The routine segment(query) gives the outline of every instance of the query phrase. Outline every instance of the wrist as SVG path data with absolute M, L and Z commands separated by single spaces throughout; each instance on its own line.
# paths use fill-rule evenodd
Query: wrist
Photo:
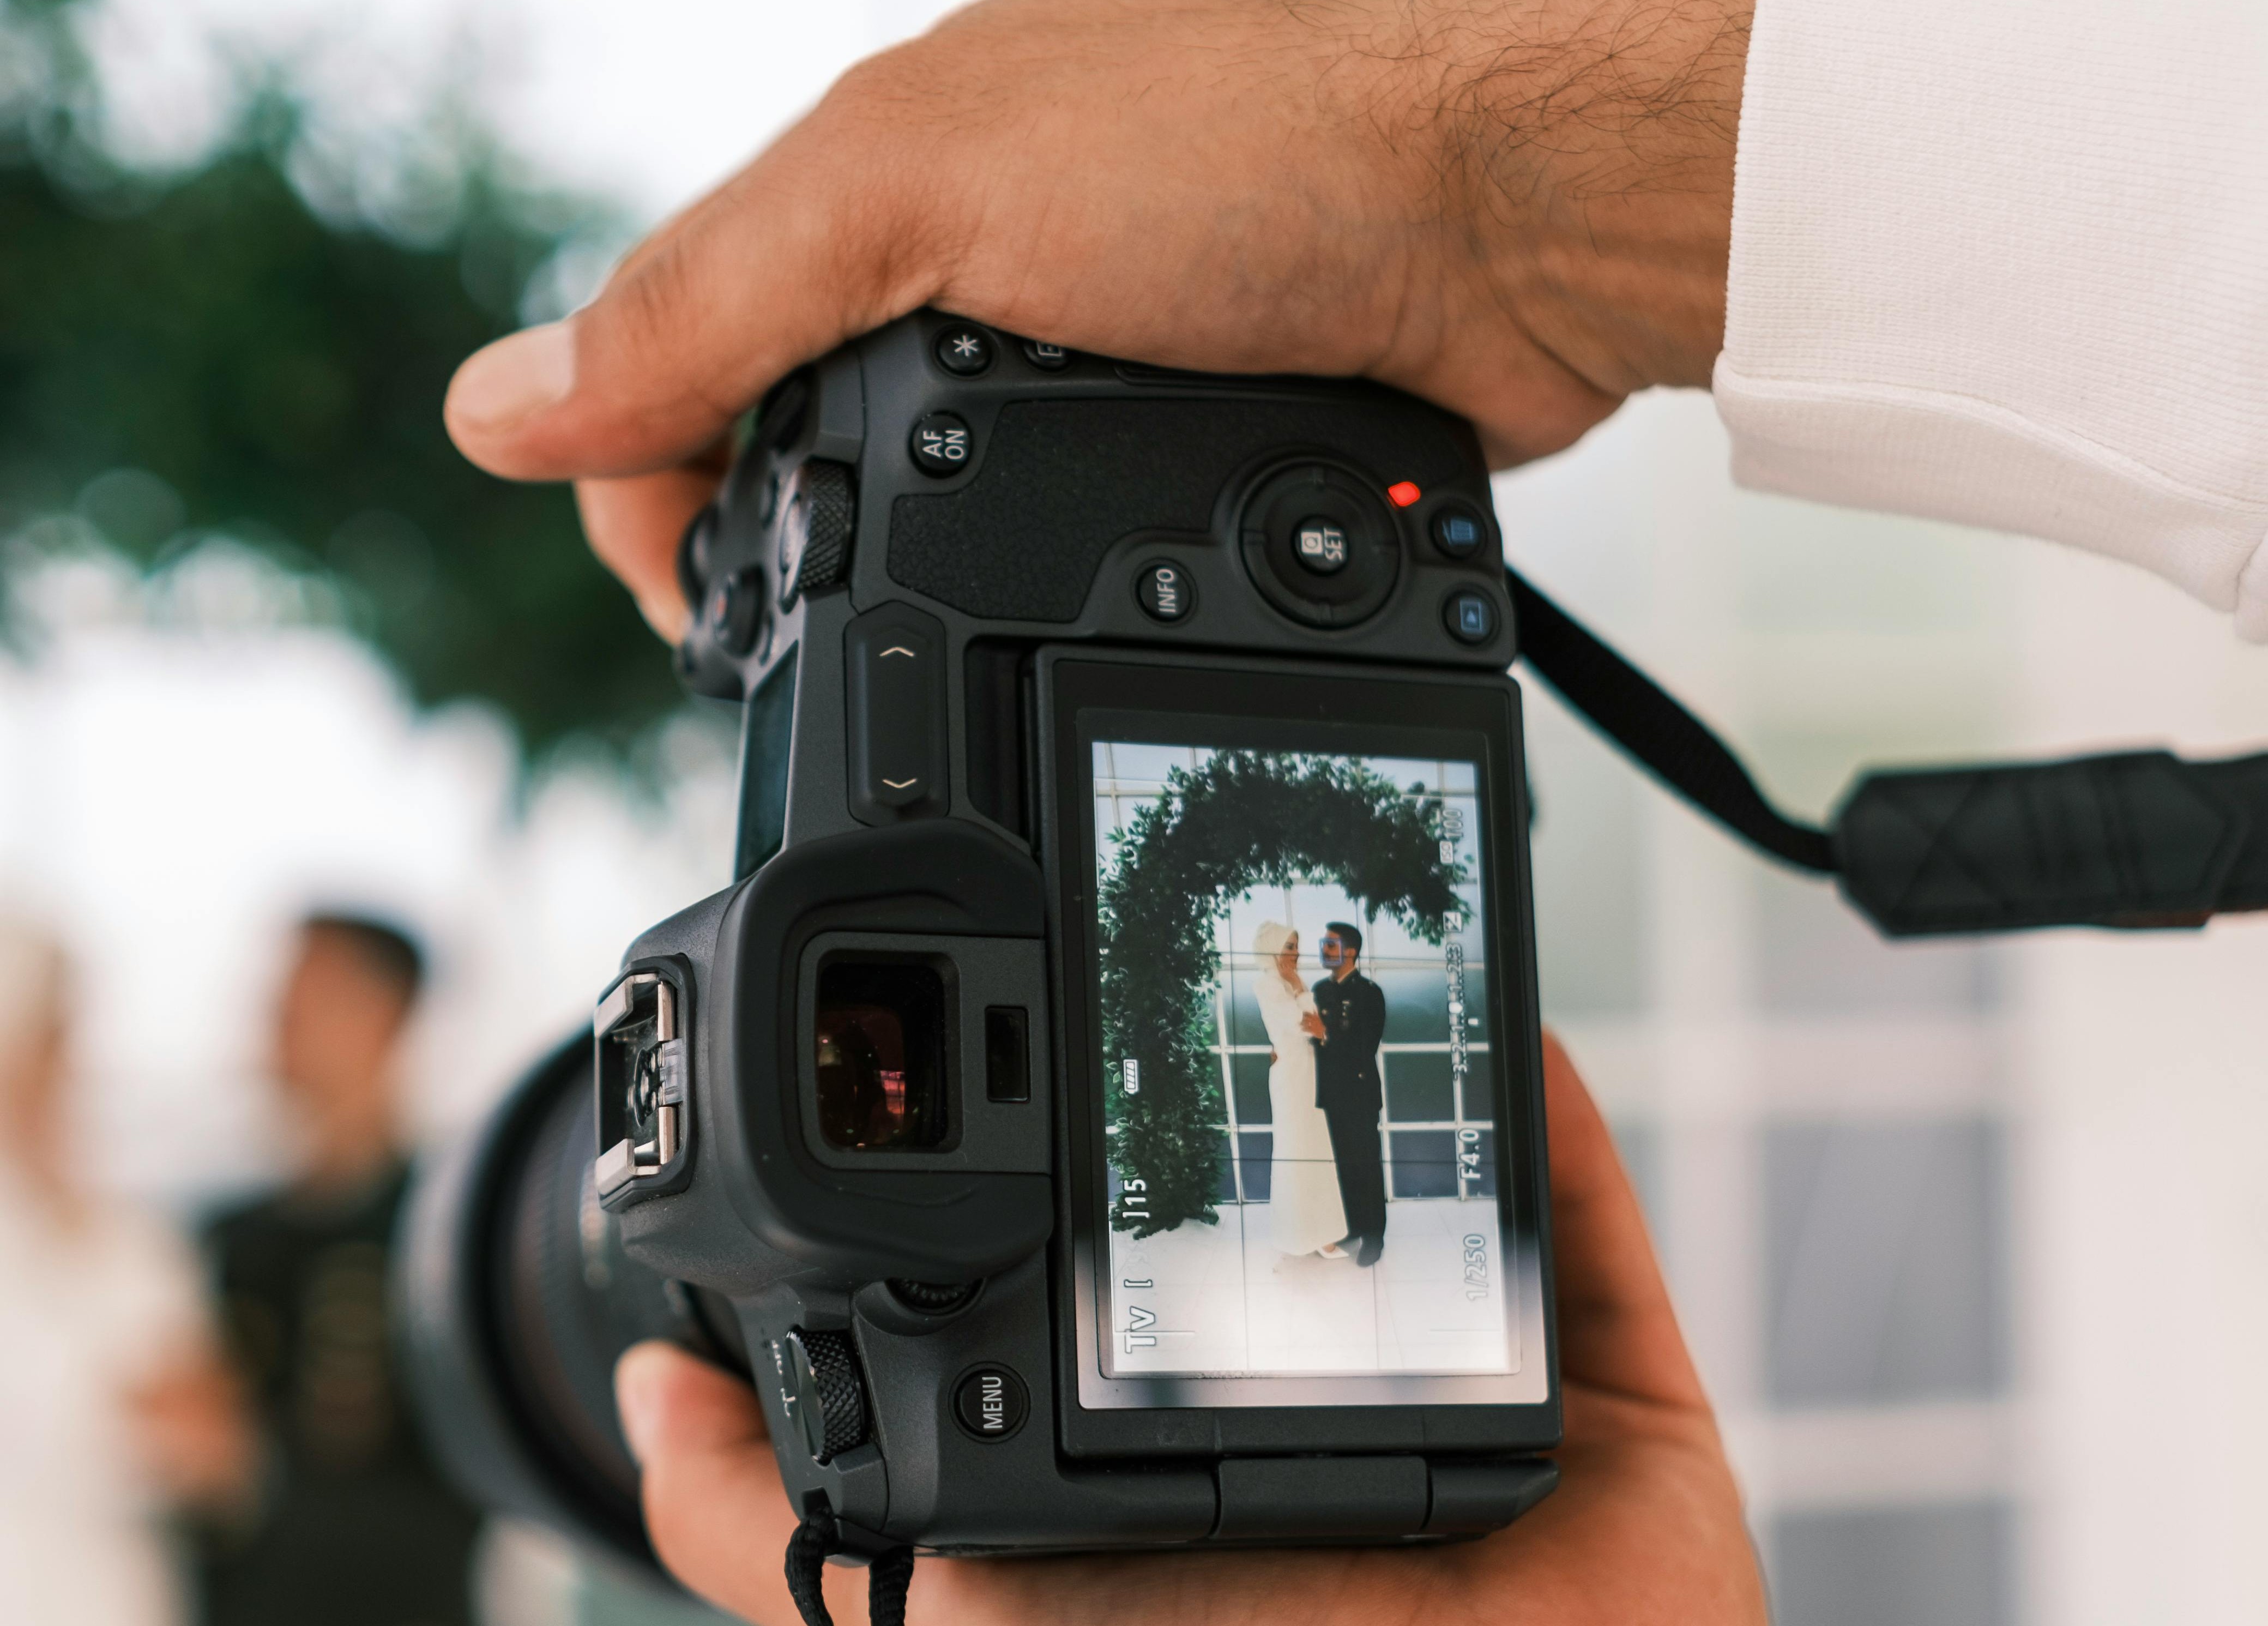
M 1673 7 L 1548 0 L 1543 4 L 1499 5 L 1420 64 L 1402 63 L 1404 106 L 1434 121 L 1425 160 L 1440 204 L 1434 223 L 1446 263 L 1462 260 L 1468 284 L 1462 297 L 1488 320 L 1513 311 L 1529 338 L 1600 394 L 1603 407 L 1650 385 L 1705 386 L 1723 339 L 1735 151 L 1753 0 L 1688 0 Z

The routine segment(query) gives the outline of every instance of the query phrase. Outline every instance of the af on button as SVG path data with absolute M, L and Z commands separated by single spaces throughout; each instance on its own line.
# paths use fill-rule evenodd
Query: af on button
M 964 1431 L 977 1440 L 994 1442 L 1012 1437 L 1021 1428 L 1029 1412 L 1028 1393 L 1020 1378 L 1006 1367 L 990 1365 L 977 1367 L 962 1377 L 954 1391 L 953 1406 L 955 1418 Z
M 935 412 L 925 415 L 915 423 L 908 445 L 913 462 L 924 473 L 941 479 L 957 475 L 968 467 L 974 450 L 973 434 L 967 422 L 954 413 Z

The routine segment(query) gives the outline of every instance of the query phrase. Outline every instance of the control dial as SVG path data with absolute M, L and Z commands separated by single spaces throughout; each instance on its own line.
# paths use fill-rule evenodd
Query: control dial
M 844 465 L 814 458 L 799 464 L 780 486 L 774 519 L 776 561 L 781 606 L 790 607 L 801 594 L 839 585 L 847 578 L 855 515 L 851 473 Z
M 791 1424 L 815 1461 L 824 1464 L 867 1438 L 867 1416 L 863 1387 L 850 1334 L 796 1329 L 771 1346 L 785 1411 Z
M 1302 460 L 1278 467 L 1260 479 L 1243 504 L 1238 525 L 1241 553 L 1256 586 L 1278 610 L 1307 625 L 1326 628 L 1353 626 L 1375 614 L 1389 598 L 1400 573 L 1403 548 L 1401 528 L 1373 482 L 1342 464 Z

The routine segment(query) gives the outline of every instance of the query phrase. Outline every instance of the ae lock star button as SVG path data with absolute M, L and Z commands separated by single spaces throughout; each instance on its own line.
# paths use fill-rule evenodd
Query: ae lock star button
M 987 372 L 992 364 L 995 352 L 994 340 L 983 328 L 963 323 L 948 327 L 939 335 L 933 348 L 939 364 L 947 372 L 958 377 L 975 377 Z

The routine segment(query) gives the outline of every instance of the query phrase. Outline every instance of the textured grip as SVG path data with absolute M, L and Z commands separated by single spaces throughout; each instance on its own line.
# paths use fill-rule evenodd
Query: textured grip
M 793 533 L 783 541 L 783 557 L 792 561 L 793 574 L 784 585 L 784 601 L 792 603 L 795 596 L 837 585 L 847 578 L 855 515 L 851 472 L 842 464 L 813 458 L 799 467 L 782 497 L 784 526 Z
M 1839 811 L 1833 838 L 1843 890 L 1889 937 L 1992 931 L 2067 924 L 2142 928 L 2200 924 L 2213 913 L 2268 908 L 2268 755 L 2209 763 L 2185 762 L 2164 752 L 2143 752 L 2033 765 L 1873 774 L 1859 782 Z
M 1105 554 L 1119 539 L 1139 528 L 1205 533 L 1226 485 L 1257 452 L 1356 445 L 1378 483 L 1407 479 L 1430 491 L 1478 467 L 1467 430 L 1445 416 L 1397 397 L 1360 395 L 1319 401 L 1099 399 L 1012 401 L 998 412 L 974 478 L 956 490 L 897 497 L 891 511 L 887 563 L 892 580 L 972 615 L 1059 623 L 1079 616 Z

